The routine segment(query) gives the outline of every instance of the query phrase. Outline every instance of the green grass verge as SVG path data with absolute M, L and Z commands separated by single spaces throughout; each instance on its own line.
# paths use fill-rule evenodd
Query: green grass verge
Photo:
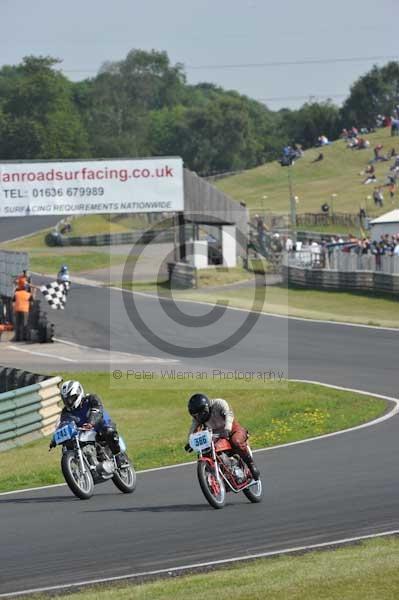
M 385 206 L 377 211 L 371 198 L 373 186 L 361 184 L 364 176 L 360 174 L 373 157 L 373 147 L 378 143 L 383 144 L 386 154 L 396 143 L 396 138 L 391 138 L 389 129 L 380 129 L 376 133 L 364 136 L 370 140 L 370 149 L 360 151 L 347 149 L 344 141 L 340 140 L 327 147 L 323 148 L 324 160 L 318 163 L 311 162 L 320 152 L 319 147 L 306 151 L 303 157 L 295 163 L 291 170 L 293 190 L 299 199 L 297 209 L 298 213 L 313 212 L 320 212 L 321 205 L 325 202 L 329 203 L 332 209 L 337 212 L 346 212 L 357 214 L 360 207 L 365 207 L 370 214 L 380 214 L 398 206 L 398 197 L 393 205 L 386 194 Z M 282 168 L 279 163 L 273 162 L 231 177 L 220 180 L 214 185 L 237 201 L 245 201 L 250 209 L 266 212 L 289 214 L 288 168 Z M 393 161 L 376 163 L 376 174 L 378 178 L 378 184 L 384 183 L 386 174 Z M 332 193 L 336 195 L 332 204 Z M 307 229 L 304 225 L 300 229 Z
M 45 233 L 38 233 L 14 242 L 6 242 L 0 245 L 0 248 L 17 251 L 24 251 L 29 253 L 30 270 L 35 272 L 49 274 L 56 274 L 63 263 L 67 264 L 72 275 L 81 272 L 110 267 L 110 266 L 124 263 L 126 260 L 126 254 L 120 254 L 112 252 L 107 248 L 103 249 L 96 247 L 55 247 L 49 248 L 44 242 Z M 133 256 L 128 260 L 135 260 Z
M 360 235 L 357 227 L 341 225 L 305 225 L 303 226 L 298 226 L 296 231 L 307 231 L 316 233 L 334 235 L 334 234 L 341 235 L 339 234 L 346 235 L 350 234 L 356 235 Z
M 111 233 L 123 233 L 135 229 L 146 229 L 150 227 L 146 218 L 142 215 L 133 215 L 124 217 L 118 221 L 112 220 L 110 221 L 106 215 L 88 215 L 75 218 L 71 220 L 72 229 L 71 236 L 78 236 L 93 235 Z M 22 239 L 11 242 L 4 242 L 0 244 L 0 247 L 5 249 L 23 251 L 28 251 L 32 249 L 49 249 L 45 242 L 45 238 L 46 234 L 54 230 L 54 228 L 49 228 L 40 232 L 22 238 Z M 57 248 L 52 248 L 52 251 L 57 251 Z
M 387 404 L 382 400 L 314 385 L 294 383 L 271 383 L 260 380 L 230 382 L 212 378 L 177 380 L 169 376 L 164 379 L 156 378 L 144 381 L 131 378 L 111 382 L 109 373 L 66 373 L 65 378 L 78 378 L 87 391 L 97 393 L 101 396 L 124 437 L 138 469 L 174 464 L 193 458 L 182 451 L 190 422 L 186 405 L 188 396 L 196 390 L 201 390 L 213 397 L 225 397 L 232 405 L 238 418 L 251 431 L 251 443 L 254 449 L 307 438 L 346 428 L 371 420 L 383 413 Z M 43 439 L 0 454 L 0 491 L 62 482 L 59 451 L 48 452 L 48 439 Z
M 220 267 L 213 267 L 215 268 L 201 269 L 198 270 L 198 287 L 221 286 L 246 280 L 253 279 L 253 274 L 244 269 L 239 267 L 234 268 Z
M 110 267 L 112 265 L 121 264 L 126 260 L 126 256 L 104 252 L 88 251 L 80 251 L 77 249 L 72 252 L 63 252 L 62 249 L 56 250 L 54 249 L 47 252 L 31 252 L 29 261 L 30 263 L 30 270 L 35 272 L 49 274 L 56 274 L 63 263 L 67 264 L 71 275 L 81 272 Z
M 262 311 L 266 312 L 310 319 L 338 321 L 386 327 L 399 327 L 398 299 L 392 296 L 374 296 L 358 293 L 310 290 L 306 290 L 273 285 L 267 287 L 265 300 Z M 236 307 L 251 309 L 254 301 L 254 291 L 250 288 L 236 288 L 233 295 L 227 290 L 208 291 L 204 290 L 189 290 L 174 292 L 174 297 L 187 299 L 198 300 L 213 303 L 217 301 Z
M 72 230 L 69 236 L 77 236 L 94 235 L 110 233 L 123 233 L 133 229 L 147 229 L 149 226 L 146 216 L 142 215 L 137 215 L 123 216 L 122 218 L 115 220 L 115 215 L 111 215 L 111 221 L 107 215 L 98 215 L 87 215 L 74 218 L 71 222 Z
M 397 565 L 399 558 L 399 540 L 395 537 L 373 540 L 356 545 L 329 551 L 315 552 L 294 556 L 283 556 L 236 565 L 204 574 L 185 576 L 141 584 L 122 584 L 111 586 L 104 585 L 68 595 L 73 600 L 185 600 L 189 598 L 204 600 L 215 597 L 221 600 L 317 600 L 396 600 L 398 596 L 399 576 Z M 44 600 L 45 596 L 38 596 L 36 600 Z M 63 597 L 56 595 L 55 599 Z
M 254 276 L 253 273 L 241 267 L 232 268 L 220 267 L 198 270 L 198 288 L 216 287 L 253 280 Z M 165 280 L 159 282 L 159 287 L 155 281 L 141 281 L 123 282 L 115 282 L 110 285 L 138 291 L 160 292 L 170 289 L 169 281 L 165 277 Z M 265 270 L 268 266 L 265 261 L 254 261 L 254 267 Z
M 43 249 L 44 250 L 49 248 L 45 243 L 45 238 L 46 234 L 53 230 L 47 228 L 46 230 L 32 235 L 26 236 L 18 240 L 0 243 L 0 248 L 7 250 L 18 251 L 26 251 Z

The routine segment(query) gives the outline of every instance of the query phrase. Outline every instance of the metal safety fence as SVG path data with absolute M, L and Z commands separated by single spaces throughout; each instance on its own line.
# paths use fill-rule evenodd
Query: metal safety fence
M 42 380 L 0 393 L 0 451 L 4 451 L 50 434 L 54 429 L 57 420 L 61 411 L 59 387 L 61 377 L 53 377 L 42 379 L 42 376 L 3 367 L 0 370 L 0 381 L 5 385 L 12 385 L 18 382 L 29 381 L 29 378 Z

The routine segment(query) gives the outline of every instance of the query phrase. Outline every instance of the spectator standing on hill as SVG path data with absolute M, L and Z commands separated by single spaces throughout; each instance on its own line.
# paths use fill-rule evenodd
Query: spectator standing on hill
M 397 119 L 392 119 L 391 124 L 391 136 L 398 136 L 399 134 L 399 119 L 395 118 Z
M 395 197 L 396 189 L 396 184 L 394 183 L 390 183 L 388 186 L 388 189 L 392 203 Z
M 374 189 L 373 196 L 375 206 L 379 206 L 382 207 L 383 205 L 383 200 L 384 200 L 382 191 L 381 187 L 379 187 Z

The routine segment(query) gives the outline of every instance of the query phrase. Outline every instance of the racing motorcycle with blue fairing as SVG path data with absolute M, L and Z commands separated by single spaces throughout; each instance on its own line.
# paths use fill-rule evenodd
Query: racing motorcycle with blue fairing
M 59 424 L 53 436 L 50 447 L 55 446 L 62 446 L 61 468 L 66 482 L 73 493 L 80 499 L 88 499 L 93 495 L 94 485 L 111 480 L 118 489 L 124 493 L 132 493 L 136 486 L 136 473 L 133 465 L 126 453 L 126 446 L 121 436 L 118 437 L 123 460 L 118 462 L 105 441 L 98 436 L 95 430 L 77 426 L 74 420 Z

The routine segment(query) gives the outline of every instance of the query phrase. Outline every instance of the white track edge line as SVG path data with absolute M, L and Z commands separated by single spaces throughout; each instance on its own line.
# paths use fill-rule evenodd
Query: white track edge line
M 38 352 L 24 348 L 21 348 L 17 346 L 11 346 L 13 347 L 7 346 L 9 347 L 11 351 L 17 351 L 30 354 L 30 355 L 35 356 L 39 356 L 43 357 L 56 359 L 61 361 L 68 362 L 76 363 L 80 361 L 73 359 L 61 356 L 57 356 L 57 355 L 40 352 Z
M 317 323 L 332 325 L 336 325 L 369 329 L 387 331 L 399 333 L 399 328 L 370 325 L 358 323 L 352 323 L 343 321 L 339 321 L 316 319 L 309 318 L 261 311 L 256 311 L 249 309 L 226 305 L 222 306 L 227 310 L 233 310 L 241 312 L 252 313 L 275 318 L 295 320 L 304 322 Z M 126 289 L 113 286 L 108 286 L 108 289 L 116 291 L 120 291 L 158 300 L 159 300 L 159 296 L 149 293 Z M 214 302 L 210 302 L 180 298 L 173 299 L 173 298 L 164 297 L 162 300 L 174 302 L 182 302 L 208 306 L 214 304 Z
M 378 398 L 392 402 L 396 405 L 387 413 L 371 421 L 349 428 L 301 440 L 254 450 L 254 453 L 267 452 L 282 448 L 303 444 L 344 434 L 376 425 L 381 423 L 395 416 L 399 411 L 399 399 L 393 397 L 356 389 L 310 380 L 300 379 L 290 379 L 289 382 L 306 383 L 314 385 L 318 385 L 329 388 Z M 181 463 L 141 470 L 136 473 L 141 474 L 159 471 L 168 470 L 195 464 L 196 461 L 190 461 Z M 49 489 L 67 485 L 63 483 L 61 484 L 54 484 L 50 485 L 4 492 L 0 492 L 0 496 L 15 494 L 21 494 L 27 492 Z
M 58 343 L 67 345 L 81 349 L 85 350 L 89 350 L 96 351 L 102 353 L 109 354 L 114 353 L 131 359 L 137 357 L 146 359 L 148 362 L 148 364 L 159 364 L 180 363 L 180 359 L 171 359 L 167 358 L 165 359 L 160 357 L 143 355 L 131 353 L 115 350 L 109 350 L 102 348 L 87 346 L 66 340 L 60 338 L 54 337 L 54 341 Z M 111 363 L 113 362 L 111 358 L 109 358 L 108 362 Z
M 8 598 L 21 596 L 29 594 L 48 592 L 59 590 L 65 590 L 94 585 L 132 580 L 147 577 L 153 577 L 166 574 L 170 575 L 184 571 L 196 570 L 210 567 L 233 564 L 241 562 L 245 562 L 263 558 L 269 558 L 275 556 L 299 553 L 336 546 L 348 545 L 357 542 L 399 534 L 399 530 L 391 530 L 373 534 L 369 534 L 303 546 L 300 546 L 265 552 L 212 561 L 197 563 L 175 567 L 105 578 L 102 578 L 39 588 L 35 588 L 8 593 L 4 593 L 0 594 L 0 598 Z
M 270 317 L 275 318 L 294 320 L 303 322 L 327 324 L 328 325 L 336 325 L 386 331 L 399 333 L 399 328 L 370 325 L 358 323 L 353 323 L 342 321 L 338 321 L 309 318 L 261 311 L 254 311 L 246 308 L 223 305 L 226 310 L 232 310 L 249 313 L 248 312 Z M 130 290 L 116 286 L 98 285 L 93 281 L 93 285 L 76 284 L 85 287 L 96 287 L 102 289 L 107 289 L 126 293 L 135 294 L 144 297 L 159 300 L 159 296 L 146 292 L 142 292 L 134 290 Z M 172 299 L 164 296 L 163 300 L 175 302 L 182 302 L 208 306 L 215 303 L 181 298 Z M 44 274 L 36 273 L 36 275 L 49 278 L 51 276 Z

